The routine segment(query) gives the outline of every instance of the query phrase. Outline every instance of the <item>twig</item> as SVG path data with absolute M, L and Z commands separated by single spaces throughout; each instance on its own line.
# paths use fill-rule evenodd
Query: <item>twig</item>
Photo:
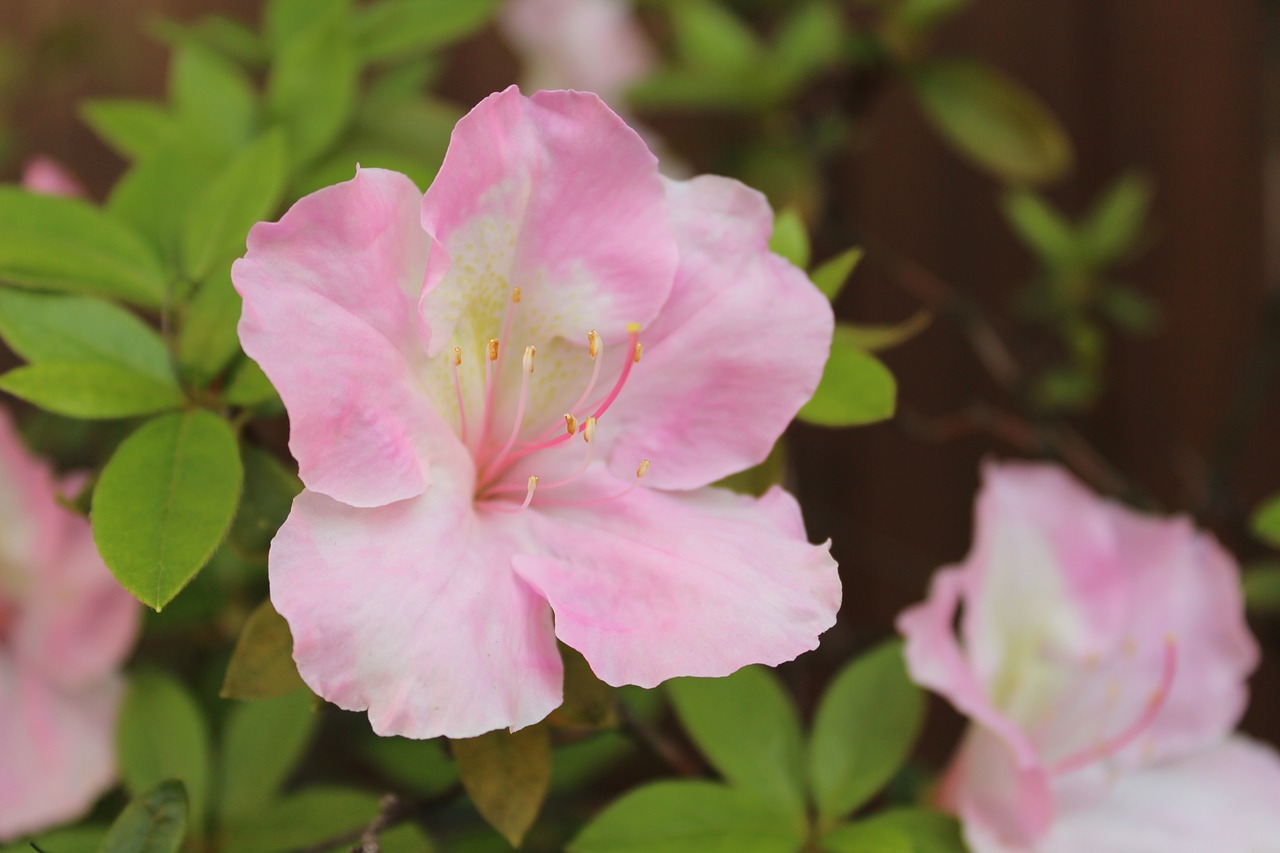
M 617 712 L 622 728 L 649 749 L 681 776 L 696 777 L 705 775 L 705 770 L 700 761 L 691 755 L 658 729 L 636 715 L 628 705 L 619 699 L 617 703 Z
M 294 851 L 294 853 L 328 853 L 338 848 L 354 845 L 351 849 L 352 853 L 379 853 L 380 847 L 378 836 L 383 832 L 412 818 L 424 815 L 454 800 L 462 791 L 461 784 L 456 784 L 438 794 L 418 801 L 405 801 L 392 794 L 385 795 L 380 801 L 378 814 L 369 823 L 336 835 L 311 846 Z

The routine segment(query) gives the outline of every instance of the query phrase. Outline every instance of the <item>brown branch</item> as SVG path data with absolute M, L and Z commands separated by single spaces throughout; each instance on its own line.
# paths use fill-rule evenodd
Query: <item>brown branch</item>
M 462 792 L 461 784 L 455 784 L 441 793 L 416 801 L 405 801 L 393 794 L 387 794 L 381 798 L 377 815 L 367 824 L 357 827 L 305 848 L 294 851 L 294 853 L 326 853 L 350 845 L 351 853 L 380 853 L 379 834 L 413 818 L 422 816 L 451 802 Z
M 676 742 L 654 726 L 637 716 L 631 708 L 619 699 L 617 703 L 618 717 L 623 730 L 629 734 L 652 752 L 681 776 L 690 777 L 706 776 L 704 766 L 697 758 L 691 755 Z

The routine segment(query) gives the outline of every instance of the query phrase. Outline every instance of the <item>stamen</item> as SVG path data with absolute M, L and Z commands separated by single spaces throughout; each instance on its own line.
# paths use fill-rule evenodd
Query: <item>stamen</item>
M 528 478 L 527 485 L 527 494 L 519 510 L 526 509 L 530 505 L 539 483 L 539 479 L 536 475 L 532 475 Z
M 527 346 L 522 359 L 523 368 L 521 384 L 515 417 L 509 437 L 499 452 L 494 455 L 479 477 L 479 482 L 484 482 L 489 473 L 499 468 L 509 450 L 513 447 L 522 425 L 527 403 L 530 379 L 534 369 L 534 358 L 536 351 L 535 346 Z
M 589 349 L 588 347 L 589 356 L 595 360 L 598 354 L 601 342 L 597 331 L 593 329 L 589 331 L 588 335 Z
M 465 409 L 458 371 L 462 358 L 462 352 L 460 347 L 455 347 L 453 351 L 452 364 L 452 372 L 460 418 L 460 437 L 463 444 L 467 444 L 467 426 Z
M 637 479 L 642 479 L 648 472 L 650 465 L 650 460 L 643 460 L 638 467 L 636 474 Z
M 514 287 L 512 293 L 512 303 L 519 303 L 521 300 L 521 289 L 518 287 Z
M 571 436 L 577 432 L 577 420 L 571 413 L 567 413 L 564 415 L 564 419 L 566 426 L 568 435 Z
M 597 424 L 597 418 L 591 416 L 586 419 L 582 433 L 584 441 L 589 444 L 594 441 Z
M 635 345 L 634 352 L 634 362 L 639 363 L 641 359 L 643 346 L 641 342 L 637 341 Z
M 1176 640 L 1171 634 L 1164 639 L 1162 670 L 1159 684 L 1148 698 L 1141 713 L 1130 725 L 1113 737 L 1059 761 L 1050 767 L 1052 773 L 1067 773 L 1084 768 L 1116 754 L 1137 739 L 1157 718 L 1171 691 L 1177 667 L 1177 651 Z
M 609 394 L 592 415 L 597 418 L 603 415 L 617 398 L 626 382 L 633 365 L 639 361 L 639 347 L 638 334 L 640 329 L 639 324 L 632 323 L 627 326 L 629 341 L 629 348 L 634 356 L 625 360 L 617 381 Z
M 489 339 L 487 347 L 488 353 L 488 360 L 492 362 L 496 361 L 498 357 L 499 345 L 499 341 L 496 339 Z
M 650 468 L 649 460 L 643 460 L 637 470 L 635 483 L 620 492 L 606 497 L 572 501 L 560 501 L 552 500 L 540 502 L 540 506 L 548 506 L 563 507 L 591 505 L 613 501 L 623 498 L 640 487 L 641 481 Z M 562 481 L 559 485 L 566 481 Z

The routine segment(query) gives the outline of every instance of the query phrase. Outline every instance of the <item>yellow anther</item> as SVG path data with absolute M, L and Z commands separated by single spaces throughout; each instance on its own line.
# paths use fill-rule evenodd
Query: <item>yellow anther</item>
M 496 361 L 498 357 L 498 347 L 499 343 L 497 339 L 488 339 L 487 349 L 489 361 Z
M 582 429 L 582 433 L 585 441 L 589 443 L 594 440 L 596 428 L 597 419 L 593 416 L 587 418 Z
M 599 351 L 600 341 L 600 337 L 596 331 L 597 330 L 590 330 L 588 334 L 589 348 L 589 356 L 594 360 L 597 356 Z
M 636 472 L 636 476 L 639 480 L 644 477 L 648 471 L 650 466 L 650 461 L 646 459 L 641 462 Z
M 571 414 L 565 414 L 564 418 L 568 434 L 572 437 L 577 431 L 578 426 L 576 418 Z
M 527 488 L 529 493 L 534 492 L 539 482 L 539 478 L 535 475 L 531 475 L 528 479 L 527 484 Z
M 520 303 L 522 296 L 521 288 L 516 287 L 512 289 L 512 294 L 511 301 L 514 303 Z
M 462 359 L 462 352 L 460 347 L 455 347 L 453 351 L 453 364 L 456 366 L 460 366 Z
M 640 330 L 642 326 L 638 323 L 631 322 L 633 323 L 628 323 L 626 327 L 628 334 L 637 334 Z
M 536 352 L 535 346 L 529 346 L 525 349 L 522 361 L 523 368 L 527 374 L 532 374 L 534 370 L 534 359 Z
M 639 363 L 641 359 L 642 354 L 643 346 L 641 342 L 637 341 L 635 345 L 633 359 L 635 363 Z

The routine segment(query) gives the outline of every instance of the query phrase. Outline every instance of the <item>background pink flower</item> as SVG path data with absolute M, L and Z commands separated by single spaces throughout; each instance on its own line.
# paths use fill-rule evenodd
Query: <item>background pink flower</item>
M 57 504 L 54 475 L 23 448 L 8 416 L 0 410 L 0 841 L 79 817 L 115 778 L 114 725 L 124 685 L 118 669 L 133 643 L 139 626 L 140 605 L 116 583 L 97 554 L 88 522 Z
M 291 417 L 291 444 L 306 488 L 271 547 L 271 598 L 292 628 L 300 673 L 317 693 L 347 709 L 366 709 L 379 734 L 463 737 L 536 723 L 561 702 L 562 672 L 556 637 L 580 651 L 605 682 L 651 686 L 676 675 L 723 675 L 749 663 L 778 664 L 814 647 L 839 608 L 839 580 L 826 546 L 808 545 L 796 503 L 778 489 L 758 500 L 704 487 L 762 459 L 818 382 L 832 335 L 832 310 L 804 274 L 767 250 L 773 217 L 762 196 L 731 180 L 706 176 L 683 184 L 662 179 L 644 142 L 594 95 L 544 91 L 526 99 L 514 87 L 485 100 L 458 124 L 440 174 L 424 197 L 402 174 L 371 169 L 300 200 L 278 223 L 257 225 L 232 276 L 245 301 L 240 339 L 279 389 Z
M 24 188 L 37 193 L 62 196 L 83 197 L 87 194 L 82 183 L 55 159 L 43 155 L 39 155 L 30 159 L 24 166 L 21 183 Z
M 1114 502 L 1100 499 L 1055 465 L 987 464 L 977 506 L 974 546 L 964 563 L 937 573 L 929 599 L 898 617 L 912 678 L 945 696 L 974 721 L 940 789 L 940 800 L 963 819 L 967 841 L 977 853 L 1100 851 L 1247 851 L 1269 849 L 1280 836 L 1280 761 L 1271 749 L 1230 734 L 1248 701 L 1244 680 L 1256 664 L 1257 650 L 1244 622 L 1237 568 L 1228 553 L 1186 519 L 1145 516 Z M 959 638 L 951 627 L 960 605 Z

